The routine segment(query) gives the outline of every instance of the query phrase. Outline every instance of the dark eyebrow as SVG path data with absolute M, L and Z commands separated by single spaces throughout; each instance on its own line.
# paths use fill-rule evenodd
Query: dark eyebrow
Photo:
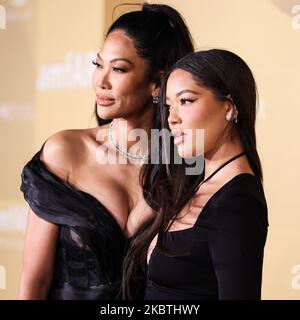
M 198 94 L 197 92 L 192 90 L 186 89 L 184 90 L 183 90 L 177 93 L 176 96 L 177 97 L 178 97 L 183 94 L 185 93 L 189 93 Z
M 189 93 L 198 94 L 198 92 L 192 90 L 186 89 L 185 89 L 181 91 L 177 93 L 176 92 L 176 97 L 178 97 L 183 94 L 185 93 Z M 166 96 L 166 100 L 169 100 L 168 96 L 167 98 Z
M 129 60 L 125 58 L 116 58 L 111 60 L 110 59 L 110 63 L 117 62 L 115 61 L 120 61 L 120 60 L 128 63 L 132 65 L 134 64 Z M 97 53 L 97 57 L 101 60 L 102 60 L 101 55 L 100 57 L 99 53 Z

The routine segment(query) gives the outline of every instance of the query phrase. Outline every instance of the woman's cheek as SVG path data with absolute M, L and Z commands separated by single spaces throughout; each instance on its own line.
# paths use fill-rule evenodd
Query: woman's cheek
M 184 111 L 184 118 L 186 123 L 190 125 L 188 126 L 192 129 L 200 128 L 198 129 L 203 129 L 205 124 L 205 117 L 200 109 L 196 107 L 188 107 L 188 105 Z

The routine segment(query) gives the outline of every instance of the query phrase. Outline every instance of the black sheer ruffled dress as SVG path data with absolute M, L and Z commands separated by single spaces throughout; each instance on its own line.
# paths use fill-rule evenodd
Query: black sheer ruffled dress
M 26 165 L 22 172 L 22 178 L 21 191 L 33 211 L 41 218 L 47 221 L 60 226 L 56 255 L 53 280 L 49 293 L 48 299 L 80 299 L 97 300 L 118 299 L 121 280 L 122 262 L 129 239 L 126 238 L 118 224 L 105 207 L 94 197 L 69 185 L 47 170 L 40 158 L 41 149 Z

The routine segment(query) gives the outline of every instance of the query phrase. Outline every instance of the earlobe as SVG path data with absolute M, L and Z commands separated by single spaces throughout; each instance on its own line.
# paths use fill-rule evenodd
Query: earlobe
M 155 97 L 155 96 L 159 96 L 160 92 L 160 88 L 158 87 L 156 87 L 152 92 L 152 96 Z
M 231 121 L 232 119 L 233 108 L 232 108 L 227 112 L 226 116 L 226 120 L 228 121 Z
M 155 104 L 159 103 L 159 97 L 160 89 L 161 88 L 157 87 L 152 91 L 153 103 Z
M 153 83 L 152 90 L 153 103 L 157 104 L 159 102 L 160 88 L 161 81 L 163 77 L 164 73 L 163 71 L 159 71 L 157 81 Z
M 237 123 L 238 111 L 236 106 L 230 94 L 226 96 L 228 100 L 227 102 L 226 100 L 226 112 L 227 110 L 226 117 L 225 115 L 227 121 L 235 121 L 233 122 Z
M 228 110 L 226 114 L 226 120 L 229 121 L 235 121 L 235 123 L 237 123 L 237 119 L 238 113 L 236 106 L 233 104 L 229 110 L 227 109 Z

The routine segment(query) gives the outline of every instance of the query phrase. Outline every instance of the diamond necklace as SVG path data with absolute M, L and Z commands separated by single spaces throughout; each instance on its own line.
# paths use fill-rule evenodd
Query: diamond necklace
M 115 142 L 113 138 L 112 133 L 113 122 L 112 121 L 109 125 L 109 131 L 108 131 L 110 143 L 111 143 L 113 147 L 125 157 L 133 161 L 144 161 L 149 160 L 149 155 L 141 155 L 141 156 L 130 153 L 122 148 Z

